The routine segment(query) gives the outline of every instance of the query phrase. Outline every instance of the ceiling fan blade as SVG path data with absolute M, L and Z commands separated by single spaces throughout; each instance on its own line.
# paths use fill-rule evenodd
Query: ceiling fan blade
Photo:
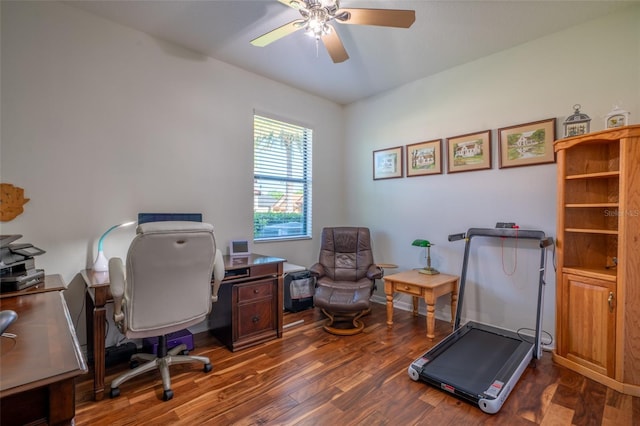
M 271 43 L 304 27 L 304 20 L 300 19 L 290 22 L 269 32 L 262 35 L 252 40 L 251 43 L 253 46 L 263 47 Z
M 409 28 L 415 21 L 415 10 L 381 9 L 369 9 L 348 8 L 340 9 L 336 14 L 336 20 L 342 23 L 349 24 L 382 26 L 404 28 Z
M 324 45 L 332 59 L 334 63 L 339 63 L 343 62 L 349 58 L 349 57 L 339 36 L 337 32 L 334 27 L 328 24 L 331 29 L 330 29 L 329 33 L 322 36 L 322 40 Z
M 302 0 L 277 0 L 281 3 L 287 6 L 297 10 L 302 9 L 307 9 L 307 7 L 306 3 Z

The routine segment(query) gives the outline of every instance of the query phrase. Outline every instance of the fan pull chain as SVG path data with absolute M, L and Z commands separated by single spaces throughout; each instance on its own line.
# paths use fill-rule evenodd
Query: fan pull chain
M 319 38 L 316 37 L 315 39 L 316 53 L 316 58 L 320 57 L 319 56 Z

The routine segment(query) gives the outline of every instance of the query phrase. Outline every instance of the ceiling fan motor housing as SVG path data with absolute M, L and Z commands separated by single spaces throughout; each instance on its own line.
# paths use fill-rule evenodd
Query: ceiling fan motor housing
M 287 35 L 304 28 L 305 32 L 316 39 L 316 47 L 321 39 L 334 63 L 341 63 L 349 58 L 340 38 L 331 23 L 334 19 L 337 23 L 345 24 L 368 25 L 402 28 L 409 28 L 415 20 L 415 11 L 411 10 L 352 8 L 341 9 L 339 0 L 278 0 L 280 3 L 299 11 L 302 18 L 292 21 L 258 37 L 251 41 L 253 45 L 263 47 Z
M 324 35 L 329 34 L 331 30 L 331 26 L 327 25 L 329 21 L 335 18 L 335 14 L 339 8 L 339 0 L 306 0 L 306 9 L 302 8 L 299 10 L 301 14 L 306 21 L 305 30 L 308 34 L 314 37 L 318 40 Z

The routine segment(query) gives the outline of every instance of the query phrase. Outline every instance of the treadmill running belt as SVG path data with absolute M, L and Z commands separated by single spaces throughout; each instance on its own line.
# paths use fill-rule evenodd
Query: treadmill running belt
M 482 394 L 493 381 L 496 375 L 516 349 L 523 341 L 478 329 L 471 329 L 464 336 L 453 343 L 447 348 L 446 357 L 437 357 L 424 366 L 423 373 L 440 382 L 454 385 L 455 387 L 477 395 Z

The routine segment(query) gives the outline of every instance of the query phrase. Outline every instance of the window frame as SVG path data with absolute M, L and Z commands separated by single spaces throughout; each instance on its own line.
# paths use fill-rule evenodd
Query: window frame
M 254 111 L 253 118 L 253 137 L 254 141 L 253 154 L 253 218 L 252 235 L 253 241 L 258 243 L 305 239 L 312 239 L 312 162 L 313 138 L 314 131 L 312 127 L 287 118 L 283 118 L 264 112 Z M 297 222 L 278 221 L 266 222 L 270 225 L 258 225 L 258 221 L 269 220 L 269 215 L 277 215 L 277 211 L 270 210 L 283 199 L 276 200 L 270 207 L 268 211 L 259 211 L 263 209 L 260 197 L 263 197 L 261 184 L 286 185 L 302 186 L 302 198 L 300 203 L 301 227 L 300 232 L 291 233 L 291 227 L 281 226 Z M 282 132 L 290 132 L 289 136 L 301 131 L 301 137 L 293 140 L 286 146 L 281 137 L 273 137 L 268 143 L 279 143 L 279 147 L 274 147 L 274 151 L 281 150 L 287 150 L 286 168 L 272 167 L 279 162 L 274 160 L 267 166 L 266 160 L 270 157 L 274 159 L 281 157 L 282 153 L 269 152 L 266 156 L 263 151 L 258 156 L 258 140 L 260 136 L 268 137 L 266 129 Z M 277 235 L 266 235 L 262 230 L 267 226 L 272 226 Z M 293 143 L 299 143 L 300 151 L 296 153 L 290 150 Z M 284 217 L 291 214 L 295 214 L 295 210 L 282 212 Z M 295 189 L 291 193 L 285 192 L 285 197 L 291 199 Z M 266 219 L 260 220 L 260 215 L 264 215 Z

